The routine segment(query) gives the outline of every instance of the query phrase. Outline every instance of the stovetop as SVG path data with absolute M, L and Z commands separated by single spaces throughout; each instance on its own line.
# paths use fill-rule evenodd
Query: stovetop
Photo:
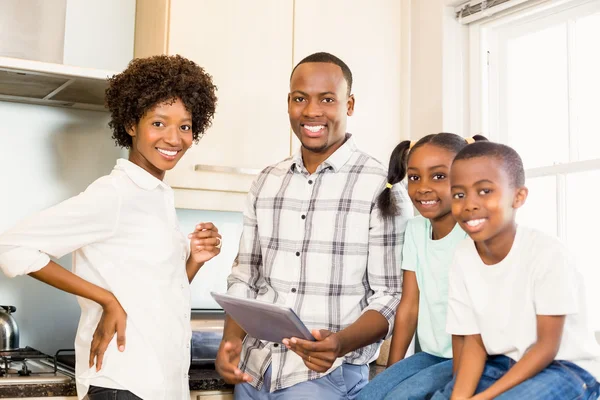
M 55 356 L 50 356 L 30 347 L 20 349 L 0 351 L 0 386 L 7 385 L 62 383 L 70 382 L 74 376 L 74 369 L 56 362 L 60 353 L 70 352 L 73 350 L 59 350 Z

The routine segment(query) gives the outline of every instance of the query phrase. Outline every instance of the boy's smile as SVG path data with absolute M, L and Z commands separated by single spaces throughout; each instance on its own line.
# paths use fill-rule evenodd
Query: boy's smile
M 498 241 L 503 242 L 516 232 L 515 214 L 517 208 L 523 205 L 527 194 L 527 188 L 515 188 L 502 160 L 495 157 L 482 156 L 468 159 L 462 159 L 454 162 L 451 169 L 452 213 L 456 220 L 475 242 L 488 246 Z M 512 244 L 512 238 L 508 241 Z

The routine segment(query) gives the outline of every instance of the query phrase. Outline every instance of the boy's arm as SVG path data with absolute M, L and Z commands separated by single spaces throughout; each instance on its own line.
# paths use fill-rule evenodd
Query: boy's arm
M 459 400 L 471 398 L 475 392 L 485 366 L 487 354 L 480 334 L 465 336 L 460 358 L 460 364 L 458 368 L 455 385 L 452 392 L 451 400 Z
M 405 357 L 406 352 L 413 338 L 417 325 L 419 306 L 419 292 L 415 271 L 403 270 L 402 296 L 396 313 L 393 333 L 388 360 L 388 367 Z
M 565 315 L 559 316 L 538 315 L 536 319 L 537 321 L 537 341 L 517 363 L 501 378 L 486 390 L 474 397 L 479 400 L 494 398 L 537 374 L 549 365 L 554 359 L 559 350 L 565 319 Z
M 460 364 L 460 358 L 464 344 L 464 335 L 452 335 L 452 341 L 453 363 L 453 376 L 456 376 L 457 371 Z

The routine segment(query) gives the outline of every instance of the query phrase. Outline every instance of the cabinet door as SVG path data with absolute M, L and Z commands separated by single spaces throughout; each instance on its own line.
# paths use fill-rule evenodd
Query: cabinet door
M 233 395 L 231 391 L 221 390 L 215 391 L 192 391 L 190 394 L 190 400 L 233 400 Z
M 319 51 L 329 52 L 341 58 L 349 67 L 352 72 L 354 81 L 352 90 L 356 98 L 355 111 L 353 116 L 348 118 L 347 130 L 353 134 L 359 148 L 378 159 L 386 165 L 390 154 L 396 144 L 400 141 L 401 121 L 400 113 L 401 51 L 401 0 L 374 0 L 367 2 L 363 0 L 296 0 L 294 14 L 294 65 L 306 56 Z M 294 138 L 294 148 L 299 147 L 299 142 Z
M 291 137 L 287 112 L 286 97 L 289 90 L 289 76 L 292 66 L 293 0 L 231 0 L 225 1 L 203 0 L 171 0 L 168 46 L 168 54 L 180 54 L 195 61 L 211 74 L 218 89 L 218 104 L 213 124 L 199 144 L 192 147 L 174 170 L 167 173 L 166 180 L 172 187 L 211 192 L 247 192 L 255 174 L 268 165 L 282 160 L 290 155 Z

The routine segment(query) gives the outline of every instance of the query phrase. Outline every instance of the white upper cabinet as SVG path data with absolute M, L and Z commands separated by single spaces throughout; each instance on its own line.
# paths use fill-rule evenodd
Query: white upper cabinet
M 168 183 L 175 187 L 229 191 L 247 191 L 256 173 L 266 166 L 287 157 L 290 151 L 290 133 L 286 103 L 292 59 L 291 45 L 292 37 L 292 0 L 241 0 L 225 1 L 203 0 L 171 0 L 168 48 L 168 54 L 179 54 L 195 61 L 213 76 L 213 81 L 217 87 L 218 105 L 213 123 L 199 143 L 191 148 L 173 172 L 167 175 Z
M 352 89 L 356 99 L 354 115 L 348 118 L 348 132 L 352 133 L 359 148 L 378 159 L 387 167 L 389 155 L 401 138 L 400 96 L 401 34 L 400 13 L 401 1 L 397 0 L 304 0 L 295 0 L 294 45 L 294 65 L 308 55 L 320 51 L 332 53 L 342 59 L 352 71 L 354 83 Z M 300 143 L 294 138 L 294 150 Z
M 226 1 L 204 0 L 152 0 L 145 3 L 137 2 L 136 56 L 147 56 L 153 54 L 179 54 L 194 61 L 210 73 L 217 88 L 218 104 L 213 123 L 199 143 L 189 150 L 174 170 L 167 172 L 166 182 L 176 189 L 176 207 L 195 208 L 221 210 L 242 210 L 246 194 L 253 180 L 262 168 L 288 157 L 290 153 L 291 139 L 286 101 L 289 85 L 289 74 L 292 68 L 293 0 L 232 0 Z

